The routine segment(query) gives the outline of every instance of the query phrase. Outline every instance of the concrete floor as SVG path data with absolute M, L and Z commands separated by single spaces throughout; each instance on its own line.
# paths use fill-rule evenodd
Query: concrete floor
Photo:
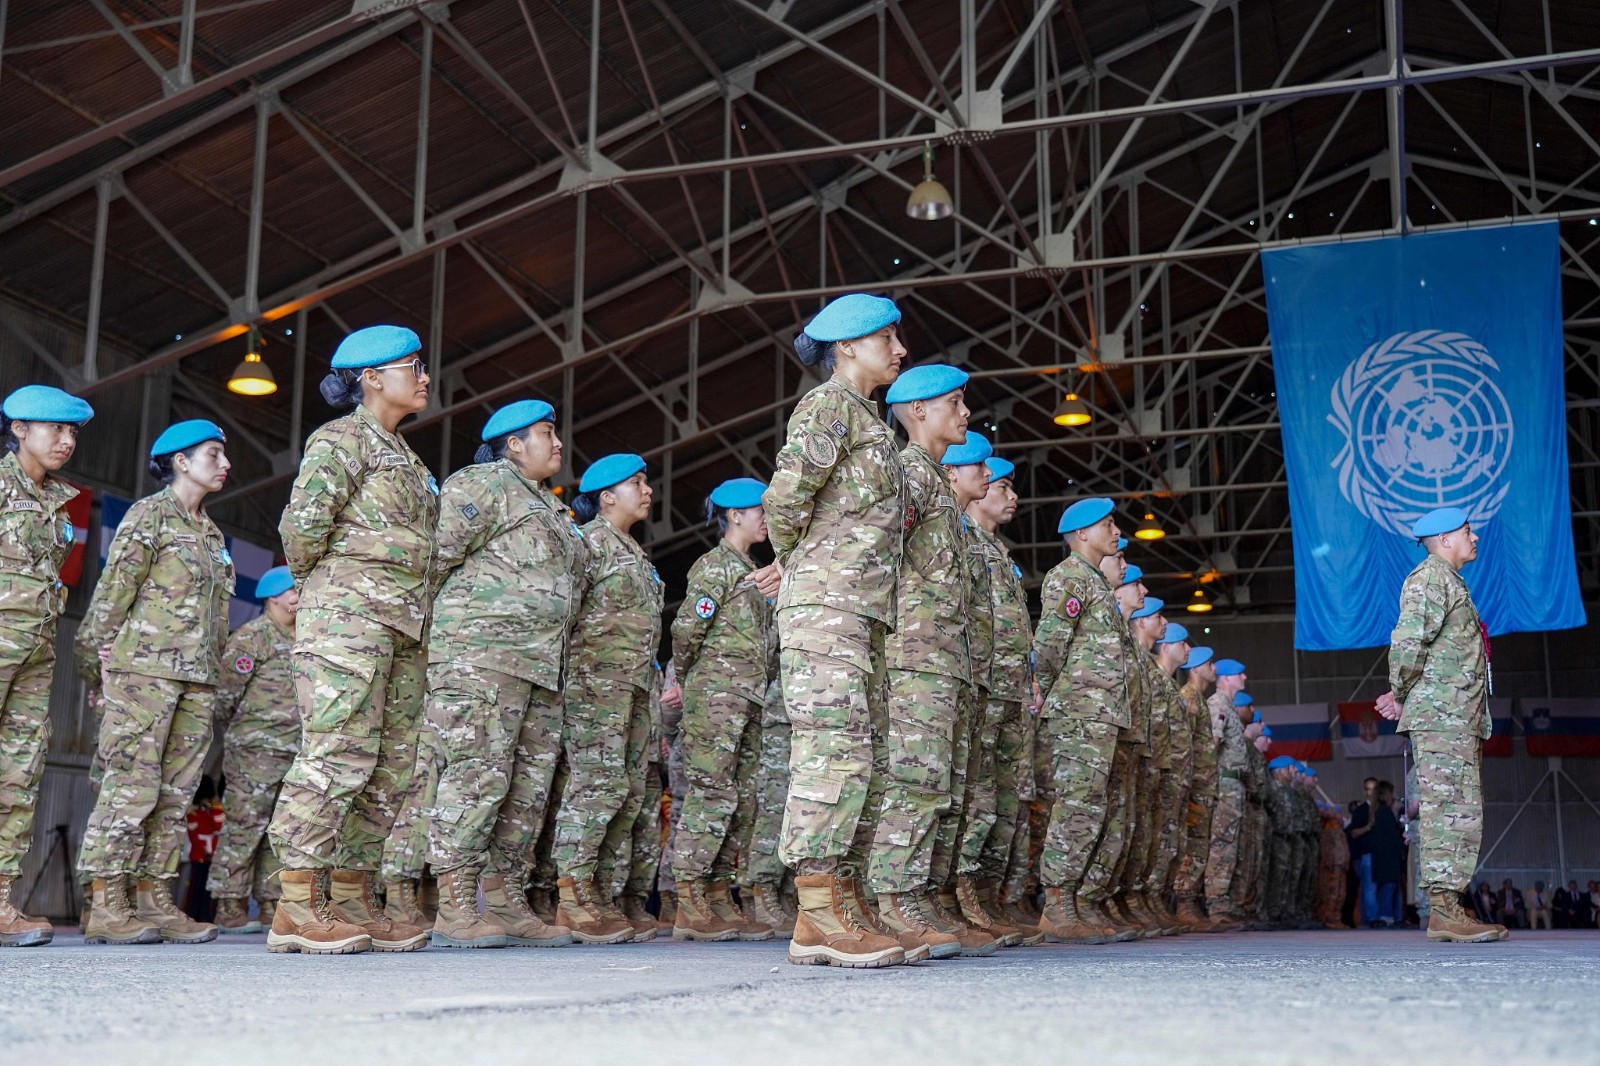
M 232 937 L 202 946 L 91 947 L 67 930 L 46 948 L 0 951 L 0 1064 L 407 1063 L 454 1066 L 482 1063 L 897 1063 L 901 1062 L 1343 1064 L 1347 1065 L 1600 1063 L 1600 932 L 1518 933 L 1501 945 L 1430 945 L 1413 932 L 1326 932 L 1195 936 L 1086 948 L 1048 946 L 868 973 L 790 966 L 782 944 L 685 944 L 662 939 L 645 945 L 537 950 L 450 951 L 315 958 L 267 954 L 262 936 Z

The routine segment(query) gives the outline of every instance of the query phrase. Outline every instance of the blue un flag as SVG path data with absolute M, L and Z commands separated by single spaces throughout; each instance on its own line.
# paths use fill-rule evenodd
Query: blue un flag
M 1414 520 L 1441 505 L 1465 508 L 1480 538 L 1479 559 L 1462 571 L 1491 634 L 1576 627 L 1586 623 L 1577 585 L 1569 500 L 1557 225 L 1544 223 L 1275 250 L 1263 254 L 1272 349 L 1289 487 L 1296 588 L 1296 648 L 1329 650 L 1386 645 L 1397 617 L 1399 588 L 1423 552 L 1408 533 Z

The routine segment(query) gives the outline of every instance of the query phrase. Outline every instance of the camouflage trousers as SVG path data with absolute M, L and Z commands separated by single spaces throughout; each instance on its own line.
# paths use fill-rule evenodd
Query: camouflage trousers
M 1328 927 L 1341 925 L 1342 905 L 1347 885 L 1348 864 L 1317 866 L 1314 918 Z M 1413 853 L 1418 849 L 1412 848 Z
M 779 853 L 785 865 L 803 873 L 813 868 L 827 869 L 842 863 L 849 872 L 865 869 L 876 831 L 888 770 L 885 641 L 886 626 L 880 621 L 819 606 L 801 605 L 779 611 L 780 671 L 791 731 L 790 774 Z
M 1295 842 L 1290 834 L 1273 831 L 1270 838 L 1267 859 L 1268 870 L 1263 913 L 1268 920 L 1281 921 L 1288 915 L 1295 846 Z
M 948 675 L 889 669 L 887 689 L 887 773 L 881 809 L 868 865 L 868 879 L 875 894 L 912 892 L 932 884 L 936 839 L 943 815 L 954 810 L 959 819 L 959 801 L 953 793 L 958 727 L 963 725 L 963 683 Z M 954 826 L 946 847 L 954 851 Z
M 267 831 L 284 777 L 295 759 L 294 752 L 261 746 L 258 734 L 228 732 L 224 739 L 221 767 L 226 784 L 225 815 L 205 886 L 209 894 L 218 899 L 255 899 L 259 902 L 273 901 L 282 897 L 277 876 L 278 866 L 267 840 Z
M 1114 746 L 1107 786 L 1106 811 L 1099 838 L 1093 847 L 1079 894 L 1090 900 L 1103 900 L 1118 891 L 1136 811 L 1138 775 L 1137 768 L 1142 758 L 1140 751 L 1124 741 Z
M 558 757 L 552 780 L 544 821 L 533 847 L 533 856 L 527 874 L 527 883 L 530 888 L 556 892 L 559 873 L 554 858 L 554 844 L 556 833 L 556 820 L 563 804 L 570 778 L 568 765 L 564 749 Z
M 960 850 L 969 839 L 968 825 L 975 812 L 974 805 L 987 803 L 987 810 L 977 809 L 977 818 L 992 820 L 993 799 L 973 794 L 978 781 L 978 734 L 986 701 L 970 686 L 962 685 L 959 692 L 957 717 L 952 741 L 950 803 L 939 815 L 934 834 L 928 883 L 938 886 L 952 883 L 960 860 Z
M 998 745 L 1002 721 L 1007 713 L 1005 704 L 990 699 L 982 689 L 970 689 L 967 716 L 972 724 L 965 734 L 969 739 L 959 845 L 955 868 L 956 875 L 972 878 L 995 876 L 985 866 L 985 850 L 996 829 L 999 819 Z
M 674 834 L 674 879 L 680 881 L 732 881 L 740 847 L 754 813 L 754 783 L 760 756 L 761 704 L 731 692 L 684 688 L 685 707 L 681 727 L 681 749 L 688 785 Z
M 784 804 L 788 789 L 791 730 L 782 699 L 781 682 L 775 679 L 769 686 L 761 717 L 760 750 L 753 792 L 755 798 L 754 812 L 743 848 L 739 884 L 745 888 L 760 883 L 776 885 L 782 882 L 788 871 L 778 854 L 782 825 Z
M 1298 834 L 1294 862 L 1295 881 L 1291 899 L 1291 912 L 1298 920 L 1309 921 L 1314 917 L 1314 907 L 1317 872 L 1317 855 L 1320 843 L 1318 833 L 1303 832 Z
M 1136 755 L 1130 766 L 1130 792 L 1132 797 L 1124 858 L 1117 877 L 1116 892 L 1140 891 L 1149 872 L 1151 844 L 1159 837 L 1159 793 L 1160 771 L 1146 749 Z
M 299 611 L 291 663 L 302 724 L 302 747 L 287 775 L 268 832 L 275 853 L 285 869 L 338 868 L 376 872 L 382 863 L 385 845 L 406 801 L 416 770 L 425 681 L 425 649 L 415 640 L 375 621 L 343 612 L 318 608 Z
M 1013 828 L 1002 866 L 996 876 L 1002 879 L 1007 898 L 1018 898 L 1035 888 L 1038 882 L 1038 871 L 1033 844 L 1034 807 L 1041 805 L 1036 759 L 1039 720 L 1031 711 L 1019 705 L 1019 711 L 1011 723 L 1003 726 L 997 749 L 997 767 L 1002 774 L 1005 766 L 1012 765 L 1014 774 L 1016 802 Z M 997 800 L 997 833 L 1003 836 L 1005 815 L 1000 803 L 1004 796 L 1004 777 L 1000 776 Z
M 1159 813 L 1161 831 L 1152 842 L 1149 873 L 1143 890 L 1160 893 L 1172 892 L 1184 846 L 1188 783 L 1187 767 L 1177 766 L 1161 771 L 1159 790 L 1160 794 Z
M 421 880 L 427 869 L 431 817 L 443 764 L 443 757 L 435 730 L 426 718 L 426 710 L 419 728 L 416 746 L 416 760 L 405 791 L 397 803 L 397 814 L 389 835 L 383 846 L 379 878 L 385 882 Z
M 664 838 L 658 869 L 657 891 L 668 892 L 676 891 L 673 870 L 676 863 L 675 843 L 677 826 L 688 790 L 688 780 L 683 760 L 681 717 L 670 727 L 665 726 L 661 745 L 666 777 L 665 795 L 667 807 Z M 777 804 L 777 817 L 781 819 L 782 797 Z
M 1252 799 L 1247 791 L 1239 832 L 1233 876 L 1228 893 L 1236 908 L 1251 913 L 1256 913 L 1261 902 L 1263 874 L 1268 831 L 1268 825 L 1263 806 L 1258 800 Z
M 618 881 L 612 884 L 613 896 L 627 894 L 648 897 L 658 881 L 665 847 L 671 836 L 671 826 L 663 811 L 665 788 L 663 764 L 658 758 L 648 761 L 645 772 L 645 789 L 640 815 L 635 821 L 632 833 L 630 859 L 626 868 L 617 871 Z M 659 738 L 653 734 L 648 745 L 653 752 L 659 749 Z
M 49 698 L 55 660 L 54 642 L 0 628 L 0 876 L 17 876 L 32 842 L 38 787 L 42 777 L 50 733 Z
M 104 769 L 101 788 L 84 833 L 77 866 L 84 880 L 125 874 L 145 879 L 175 878 L 187 841 L 186 815 L 212 739 L 212 707 L 216 690 L 211 686 L 137 674 L 106 671 L 104 692 L 107 704 L 97 746 Z
M 1483 812 L 1481 774 L 1481 742 L 1477 737 L 1446 733 L 1413 731 L 1410 738 L 1416 766 L 1420 803 L 1418 822 L 1420 862 L 1419 886 L 1426 891 L 1464 892 L 1478 864 L 1483 830 Z
M 1029 738 L 1023 729 L 1032 722 L 1019 702 L 989 699 L 986 708 L 986 728 L 992 730 L 993 741 L 991 758 L 993 769 L 994 817 L 986 836 L 980 841 L 973 876 L 1004 882 L 1007 875 L 1020 824 L 1024 824 L 1019 815 L 1023 802 L 1020 797 L 1023 783 L 1024 747 Z M 1031 771 L 1026 780 L 1028 796 L 1032 795 Z
M 564 802 L 557 813 L 553 856 L 560 873 L 580 883 L 592 882 L 603 892 L 614 890 L 630 877 L 635 824 L 643 809 L 647 784 L 647 747 L 651 734 L 650 689 L 612 678 L 584 676 L 568 680 L 563 740 L 570 775 Z
M 1214 773 L 1197 773 L 1192 775 L 1183 805 L 1183 834 L 1173 888 L 1178 897 L 1204 898 L 1206 874 L 1212 837 L 1217 781 Z
M 1038 742 L 1049 750 L 1054 796 L 1049 812 L 1040 862 L 1040 882 L 1046 888 L 1063 887 L 1076 892 L 1085 880 L 1097 844 L 1109 833 L 1113 851 L 1120 852 L 1121 825 L 1108 825 L 1108 808 L 1111 798 L 1112 772 L 1119 730 L 1115 725 L 1079 719 L 1054 717 L 1039 720 Z
M 1246 801 L 1242 784 L 1236 779 L 1220 778 L 1211 820 L 1210 845 L 1205 864 L 1204 889 L 1207 906 L 1212 913 L 1231 911 L 1237 902 L 1230 894 L 1236 868 Z
M 561 742 L 563 702 L 561 693 L 491 669 L 457 661 L 429 663 L 426 717 L 440 765 L 427 837 L 427 860 L 437 874 L 468 866 L 494 875 L 519 874 L 532 862 L 534 841 L 542 825 Z

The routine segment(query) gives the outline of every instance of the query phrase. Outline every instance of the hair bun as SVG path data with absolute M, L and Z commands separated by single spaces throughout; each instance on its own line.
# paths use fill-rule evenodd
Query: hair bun
M 827 350 L 831 345 L 817 340 L 802 331 L 795 336 L 793 344 L 796 355 L 803 364 L 809 367 L 814 366 L 821 362 Z
M 328 404 L 335 407 L 343 407 L 350 406 L 350 390 L 340 373 L 336 371 L 331 371 L 322 380 L 319 385 L 319 391 Z

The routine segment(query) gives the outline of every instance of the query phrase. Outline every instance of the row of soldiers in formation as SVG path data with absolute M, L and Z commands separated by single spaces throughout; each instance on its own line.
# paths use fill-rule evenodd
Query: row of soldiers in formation
M 234 825 L 256 827 L 215 875 L 223 925 L 240 928 L 246 890 L 272 906 L 266 944 L 274 952 L 410 951 L 419 948 L 629 942 L 657 935 L 643 901 L 655 876 L 646 809 L 661 708 L 682 707 L 680 751 L 687 782 L 671 848 L 675 937 L 757 940 L 787 931 L 791 962 L 876 967 L 1043 940 L 1082 944 L 1303 915 L 1306 850 L 1290 802 L 1274 822 L 1239 663 L 1212 661 L 1129 573 L 1109 499 L 1078 500 L 1060 520 L 1069 556 L 1047 576 L 1035 631 L 1016 567 L 995 531 L 1016 512 L 1011 465 L 966 426 L 963 371 L 937 363 L 905 370 L 892 301 L 858 294 L 831 302 L 795 340 L 800 359 L 832 373 L 796 407 L 771 485 L 735 478 L 706 502 L 722 540 L 693 567 L 673 632 L 675 686 L 665 687 L 654 657 L 662 635 L 663 585 L 629 530 L 649 515 L 652 495 L 640 456 L 608 455 L 585 470 L 570 510 L 547 486 L 563 465 L 550 404 L 520 400 L 490 417 L 476 461 L 439 486 L 396 429 L 427 405 L 429 377 L 412 330 L 380 325 L 351 333 L 335 352 L 322 395 L 351 411 L 312 434 L 278 530 L 289 565 L 262 588 L 267 613 L 229 638 L 233 561 L 202 503 L 228 479 L 224 432 L 205 419 L 172 425 L 151 446 L 150 471 L 165 487 L 134 504 L 118 528 L 77 643 L 105 698 L 96 758 L 102 781 L 77 862 L 92 895 L 85 936 L 94 943 L 206 942 L 218 928 L 186 917 L 172 901 L 187 802 L 210 744 L 214 715 L 232 714 L 223 767 L 235 789 Z M 73 535 L 62 506 L 74 490 L 50 475 L 70 458 L 89 405 L 54 389 L 30 385 L 7 398 L 0 629 L 8 790 L 0 817 L 0 926 L 8 943 L 44 943 L 50 931 L 7 901 L 28 840 L 46 736 L 54 634 L 65 596 L 57 575 Z M 759 832 L 754 770 L 786 717 L 790 741 L 780 822 Z M 558 895 L 542 916 L 529 903 L 545 852 Z M 415 893 L 425 863 L 438 881 L 437 911 L 428 922 Z M 871 397 L 882 386 L 910 444 L 901 450 Z M 758 567 L 749 549 L 769 538 L 778 561 Z M 1030 798 L 1047 813 L 1036 833 L 1019 811 Z M 1265 844 L 1274 828 L 1290 845 L 1281 863 Z

